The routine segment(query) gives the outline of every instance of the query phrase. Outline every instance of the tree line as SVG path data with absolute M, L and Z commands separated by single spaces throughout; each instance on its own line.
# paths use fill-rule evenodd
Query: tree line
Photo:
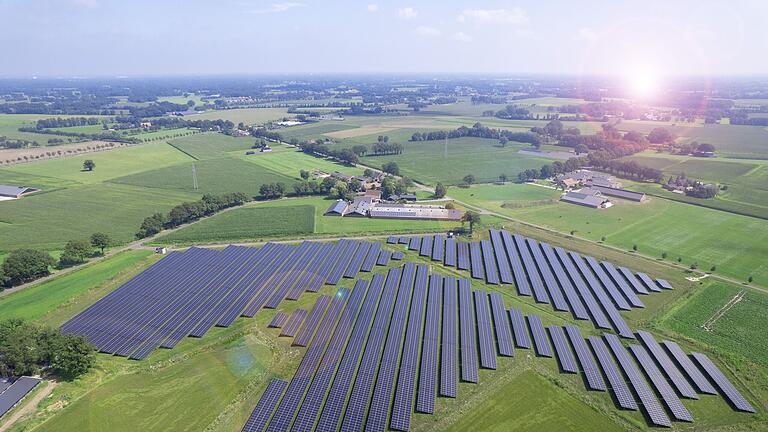
M 543 166 L 539 169 L 528 169 L 518 174 L 518 181 L 523 182 L 539 179 L 545 179 L 586 167 L 590 167 L 609 173 L 642 181 L 652 181 L 659 182 L 663 178 L 660 170 L 644 166 L 634 161 L 621 161 L 616 159 L 625 155 L 619 147 L 618 149 L 605 149 L 590 153 L 586 156 L 570 158 L 564 162 L 558 161 Z
M 54 128 L 71 127 L 92 125 L 96 125 L 100 123 L 100 119 L 95 117 L 80 117 L 62 118 L 58 117 L 59 118 L 38 119 L 34 127 L 37 129 Z
M 462 126 L 454 130 L 448 131 L 417 132 L 412 135 L 411 141 L 424 141 L 469 137 L 496 139 L 506 138 L 509 141 L 513 141 L 531 144 L 536 146 L 541 144 L 541 137 L 537 134 L 533 132 L 516 132 L 507 130 L 495 129 L 484 126 L 479 122 L 470 127 Z
M 145 238 L 158 233 L 167 228 L 173 228 L 199 219 L 203 217 L 212 215 L 227 208 L 241 205 L 251 200 L 247 194 L 238 192 L 219 195 L 206 194 L 199 201 L 183 203 L 172 208 L 168 214 L 156 213 L 144 219 L 138 231 L 135 235 L 137 239 Z

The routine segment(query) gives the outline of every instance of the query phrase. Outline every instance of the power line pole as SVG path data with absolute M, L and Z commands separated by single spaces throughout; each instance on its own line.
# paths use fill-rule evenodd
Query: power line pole
M 194 163 L 192 165 L 193 189 L 196 191 L 198 190 L 198 180 L 197 176 L 196 167 Z
M 444 159 L 447 159 L 448 145 L 448 134 L 446 133 L 444 145 Z

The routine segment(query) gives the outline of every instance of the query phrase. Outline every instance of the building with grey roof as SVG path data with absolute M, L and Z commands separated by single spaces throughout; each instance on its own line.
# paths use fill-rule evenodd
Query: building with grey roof
M 349 204 L 345 201 L 340 199 L 331 204 L 324 214 L 331 216 L 343 216 L 348 212 Z
M 599 191 L 604 195 L 616 197 L 638 202 L 643 202 L 646 198 L 646 194 L 641 192 L 637 192 L 619 188 L 608 187 L 604 186 L 592 185 L 592 189 L 595 189 Z
M 21 186 L 22 187 L 7 185 L 0 185 L 0 197 L 11 198 L 16 199 L 20 198 L 24 195 L 34 192 L 39 190 L 33 188 Z
M 581 191 L 569 191 L 561 196 L 561 201 L 593 208 L 603 208 L 610 207 L 611 205 L 610 201 L 598 192 L 590 190 L 583 194 Z

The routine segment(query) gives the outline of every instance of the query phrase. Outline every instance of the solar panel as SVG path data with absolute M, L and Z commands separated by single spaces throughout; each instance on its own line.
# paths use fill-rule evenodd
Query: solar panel
M 285 324 L 288 319 L 288 315 L 284 312 L 280 312 L 276 313 L 272 320 L 270 322 L 268 326 L 268 327 L 273 328 L 280 328 Z
M 297 411 L 303 397 L 315 374 L 331 334 L 349 296 L 349 290 L 341 287 L 334 296 L 328 310 L 319 326 L 318 332 L 312 340 L 298 368 L 289 384 L 286 392 L 279 404 L 276 412 L 269 423 L 267 431 L 273 432 L 287 430 Z
M 515 244 L 514 240 L 509 232 L 505 231 L 501 231 L 502 238 L 512 270 L 515 283 L 519 295 L 529 296 L 533 294 L 526 276 L 525 271 Z
M 303 309 L 296 309 L 291 315 L 279 336 L 294 337 L 297 332 L 298 332 L 299 328 L 304 321 L 308 312 Z
M 478 373 L 475 324 L 472 311 L 473 305 L 470 284 L 467 279 L 459 279 L 458 283 L 459 289 L 459 312 L 460 334 L 461 374 L 462 381 L 478 383 Z
M 570 255 L 563 248 L 555 247 L 554 250 L 571 281 L 573 282 L 591 315 L 594 323 L 597 328 L 612 329 L 611 325 L 592 292 L 571 259 Z
M 336 285 L 342 278 L 346 269 L 349 265 L 356 251 L 359 246 L 359 242 L 343 239 L 339 243 L 343 243 L 343 250 L 338 253 L 337 257 L 326 278 L 324 283 L 331 285 Z
M 499 231 L 492 229 L 490 231 L 491 242 L 493 249 L 493 253 L 496 259 L 496 263 L 498 268 L 501 282 L 507 284 L 512 284 L 514 280 L 511 269 L 504 246 L 502 237 Z
M 665 404 L 676 420 L 691 422 L 693 421 L 693 417 L 685 407 L 675 393 L 675 392 L 657 367 L 648 353 L 641 345 L 630 345 L 629 348 L 649 379 L 660 395 Z
M 438 261 L 442 262 L 444 260 L 445 244 L 445 237 L 442 235 L 436 235 L 433 240 L 433 246 L 431 254 L 432 261 Z
M 624 310 L 632 310 L 629 304 L 613 281 L 607 274 L 597 261 L 592 256 L 583 256 L 583 258 L 594 273 L 602 286 L 602 289 L 610 296 L 617 308 Z M 594 289 L 599 289 L 597 282 L 593 288 Z
M 437 385 L 438 357 L 440 329 L 441 294 L 443 287 L 443 278 L 437 274 L 432 274 L 429 281 L 427 307 L 424 325 L 423 343 L 419 375 L 419 380 L 415 411 L 425 413 L 434 413 Z
M 325 402 L 317 426 L 317 430 L 336 430 L 351 386 L 353 381 L 363 348 L 367 339 L 369 329 L 376 313 L 377 307 L 384 283 L 385 277 L 380 274 L 375 274 L 372 279 L 362 307 L 346 347 L 337 372 L 333 379 L 333 383 Z M 382 304 L 382 308 L 388 308 Z
M 370 248 L 363 262 L 360 270 L 364 272 L 371 272 L 376 264 L 379 257 L 382 246 L 380 243 L 373 243 Z
M 444 266 L 455 267 L 457 264 L 457 244 L 455 238 L 449 238 L 445 240 Z
M 411 237 L 409 242 L 408 249 L 410 250 L 414 250 L 418 251 L 420 248 L 421 238 L 419 237 Z
M 346 305 L 333 332 L 332 336 L 305 397 L 301 405 L 291 430 L 296 432 L 312 430 L 317 416 L 337 368 L 341 355 L 359 311 L 367 290 L 368 284 L 367 280 L 357 280 Z
M 403 275 L 401 279 L 396 299 L 384 349 L 366 421 L 366 430 L 385 430 L 389 411 L 397 366 L 403 340 L 403 331 L 407 318 L 406 314 L 409 308 L 414 281 L 415 265 L 407 262 L 403 267 Z M 419 266 L 420 272 L 427 270 L 426 266 Z
M 562 370 L 571 373 L 578 373 L 578 370 L 574 356 L 569 347 L 563 328 L 558 326 L 551 326 L 547 328 L 554 346 L 555 354 Z
M 241 432 L 261 432 L 269 421 L 276 407 L 283 395 L 288 385 L 288 382 L 273 378 L 270 382 L 243 428 Z
M 371 390 L 377 375 L 379 363 L 382 353 L 398 288 L 401 272 L 401 268 L 392 268 L 388 272 L 384 290 L 370 332 L 368 336 L 360 366 L 355 374 L 355 380 L 345 414 L 336 418 L 329 418 L 327 422 L 338 421 L 339 418 L 343 419 L 341 431 L 361 431 L 364 417 L 369 405 Z M 330 429 L 318 429 L 322 430 L 332 430 Z
M 469 243 L 460 241 L 457 241 L 457 268 L 460 270 L 468 270 L 470 266 L 469 249 Z
M 533 260 L 537 268 L 543 279 L 545 288 L 548 290 L 554 309 L 560 311 L 569 311 L 569 307 L 557 282 L 539 246 L 539 243 L 527 237 L 526 242 L 532 254 Z
M 656 281 L 657 285 L 662 288 L 670 290 L 673 289 L 672 285 L 667 281 L 665 279 L 661 279 L 657 278 Z
M 552 351 L 541 320 L 537 315 L 527 315 L 526 317 L 529 328 L 533 338 L 533 344 L 537 355 L 545 357 L 553 357 Z
M 390 244 L 397 244 L 398 240 L 399 239 L 395 236 L 389 236 L 387 239 L 387 243 Z
M 671 427 L 671 421 L 649 386 L 616 335 L 610 334 L 604 334 L 604 338 L 634 389 L 651 421 L 654 425 L 661 426 Z
M 392 256 L 392 252 L 387 250 L 381 250 L 379 254 L 378 258 L 376 262 L 376 265 L 383 266 L 387 266 Z
M 680 367 L 680 369 L 689 377 L 700 393 L 711 394 L 717 394 L 717 390 L 712 385 L 709 381 L 694 364 L 688 356 L 684 352 L 677 343 L 670 341 L 662 341 L 661 343 Z
M 592 390 L 599 391 L 606 391 L 606 385 L 602 375 L 593 358 L 585 341 L 577 327 L 573 325 L 567 325 L 565 328 L 566 333 L 576 353 L 576 355 L 587 383 L 587 387 Z
M 595 336 L 587 337 L 594 353 L 594 356 L 598 361 L 606 377 L 617 402 L 621 408 L 631 410 L 638 410 L 638 405 L 631 393 L 627 384 L 613 361 L 607 347 L 601 338 Z
M 475 242 L 471 242 L 473 243 L 469 243 L 470 258 L 471 270 L 471 274 L 472 278 L 479 279 L 484 279 L 484 272 L 480 244 Z
M 490 241 L 486 240 L 481 240 L 480 245 L 485 273 L 487 283 L 497 285 L 500 283 L 498 270 Z
M 349 265 L 344 273 L 344 278 L 354 278 L 360 271 L 365 257 L 372 245 L 371 243 L 367 242 L 361 242 L 351 261 Z
M 284 271 L 276 274 L 268 283 L 269 289 L 266 302 L 263 306 L 270 309 L 275 308 L 284 300 L 291 290 L 291 287 L 304 275 L 307 268 L 317 252 L 319 248 L 320 244 L 316 243 L 311 243 L 304 254 Z M 228 313 L 229 317 L 223 324 L 228 325 L 236 319 L 243 310 L 239 308 Z M 293 299 L 297 299 L 304 290 L 306 286 L 300 284 L 295 291 Z M 239 294 L 234 294 L 228 303 L 237 299 Z M 220 315 L 225 312 L 227 308 L 225 305 Z M 223 321 L 220 317 L 219 321 Z
M 638 278 L 644 285 L 648 290 L 655 292 L 660 292 L 662 291 L 656 284 L 651 277 L 646 274 L 641 272 L 637 272 L 636 275 Z
M 330 297 L 324 295 L 319 297 L 307 317 L 296 336 L 293 343 L 293 346 L 301 346 L 306 347 L 309 343 L 317 328 L 328 306 L 331 302 Z
M 533 295 L 537 303 L 549 303 L 549 297 L 536 267 L 523 237 L 518 235 L 513 235 L 513 238 L 524 267 L 530 281 L 533 292 Z
M 618 267 L 619 272 L 621 273 L 636 293 L 649 295 L 649 291 L 647 289 L 638 279 L 632 272 L 632 271 L 625 267 Z
M 753 406 L 744 398 L 727 378 L 707 356 L 701 353 L 694 352 L 690 354 L 706 373 L 736 410 L 753 413 L 756 412 Z
M 440 396 L 453 397 L 457 397 L 457 295 L 456 278 L 446 277 L 444 280 L 442 300 L 443 298 L 442 316 L 440 374 L 441 374 L 440 389 Z
M 498 351 L 501 356 L 514 356 L 514 351 L 512 337 L 510 331 L 509 319 L 507 317 L 503 300 L 501 296 L 498 292 L 490 292 L 490 298 L 491 308 L 496 337 L 498 345 Z
M 638 331 L 637 335 L 650 352 L 653 357 L 658 363 L 665 374 L 669 378 L 673 385 L 682 396 L 692 399 L 699 399 L 695 391 L 663 349 L 650 333 L 643 331 Z
M 334 246 L 331 244 L 321 244 L 318 249 L 309 253 L 315 255 L 310 257 L 308 265 L 300 271 L 292 289 L 289 292 L 287 298 L 290 300 L 298 300 L 301 295 L 306 291 L 312 292 L 316 292 L 322 284 L 322 280 L 320 275 L 323 265 L 329 258 Z
M 521 310 L 513 308 L 509 308 L 509 315 L 516 346 L 520 348 L 530 349 L 531 345 L 530 339 L 526 324 Z
M 576 290 L 557 257 L 554 250 L 548 243 L 540 243 L 546 259 L 550 267 L 554 272 L 555 276 L 563 291 L 569 303 L 571 311 L 576 319 L 589 321 L 590 317 L 583 303 Z
M 28 377 L 20 377 L 0 394 L 0 417 L 1 417 L 13 408 L 17 404 L 39 384 L 41 380 L 36 378 Z
M 431 256 L 432 250 L 432 246 L 433 238 L 430 236 L 426 236 L 422 238 L 422 239 L 419 251 L 419 255 L 422 256 L 427 256 L 427 257 Z
M 606 261 L 602 261 L 602 265 L 605 270 L 622 293 L 632 307 L 644 308 L 645 306 L 634 291 L 611 263 Z
M 409 237 L 403 236 L 401 236 L 398 241 L 399 244 L 409 244 L 410 240 Z
M 408 431 L 410 427 L 411 414 L 413 403 L 420 349 L 422 344 L 422 325 L 424 320 L 425 306 L 427 296 L 429 268 L 425 265 L 419 265 L 418 267 L 411 300 L 405 337 L 392 410 L 390 425 L 391 430 Z
M 396 260 L 402 260 L 404 257 L 404 253 L 401 251 L 397 251 L 393 252 L 391 259 Z
M 474 291 L 475 309 L 475 315 L 477 323 L 477 329 L 479 338 L 480 358 L 480 367 L 488 369 L 496 369 L 496 351 L 494 345 L 494 339 L 489 310 L 488 297 L 486 292 L 481 290 Z

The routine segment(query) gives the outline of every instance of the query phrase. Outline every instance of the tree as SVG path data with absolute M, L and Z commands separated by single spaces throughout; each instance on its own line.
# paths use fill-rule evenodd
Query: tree
M 95 162 L 92 160 L 88 159 L 83 162 L 83 169 L 89 171 L 93 171 L 93 170 L 95 167 Z
M 668 255 L 667 252 L 662 252 L 661 257 L 663 258 L 661 259 L 666 259 Z
M 508 142 L 508 138 L 504 136 L 503 136 L 499 139 L 499 143 L 502 148 L 505 148 Z
M 455 209 L 455 204 L 452 202 L 448 202 L 445 206 L 444 205 L 445 209 L 449 209 L 450 210 Z
M 141 225 L 139 230 L 136 234 L 136 237 L 140 239 L 152 236 L 162 231 L 165 227 L 168 222 L 168 218 L 164 215 L 160 213 L 156 213 L 151 216 L 145 218 Z
M 367 152 L 367 147 L 364 145 L 356 145 L 351 148 L 351 150 L 358 156 L 364 156 Z
M 635 250 L 635 253 L 638 249 L 637 244 L 633 244 L 632 248 L 634 252 Z
M 23 282 L 41 277 L 49 274 L 49 267 L 54 265 L 55 261 L 48 253 L 32 249 L 18 249 L 11 252 L 5 259 L 3 266 L 3 270 L 4 276 L 12 286 Z
M 578 154 L 583 154 L 588 153 L 589 149 L 586 145 L 582 144 L 580 144 L 575 147 L 575 153 Z
M 382 168 L 384 172 L 393 175 L 400 175 L 400 172 L 399 167 L 396 162 L 388 162 L 384 164 L 383 164 Z
M 503 174 L 499 175 L 499 181 L 503 184 L 507 182 L 508 180 L 508 176 L 506 174 Z
M 90 239 L 91 245 L 95 247 L 101 249 L 102 256 L 104 252 L 104 249 L 110 245 L 112 239 L 108 235 L 103 233 L 98 232 L 92 234 Z
M 753 282 L 753 277 L 751 274 L 748 278 L 748 282 L 751 283 Z
M 443 184 L 439 182 L 435 185 L 435 198 L 443 198 L 448 191 L 448 188 Z
M 302 169 L 301 171 L 300 169 L 300 177 L 304 180 L 308 180 L 310 176 L 310 172 Z
M 63 265 L 67 265 L 78 264 L 86 261 L 92 254 L 91 246 L 89 242 L 82 240 L 70 240 L 65 246 L 64 250 L 60 258 L 60 263 Z
M 710 272 L 715 272 L 716 270 L 716 266 L 714 265 L 710 268 Z
M 466 185 L 470 185 L 476 182 L 476 177 L 472 174 L 467 174 L 463 179 L 464 184 Z
M 674 136 L 672 134 L 669 130 L 661 127 L 657 127 L 652 130 L 648 135 L 648 141 L 655 144 L 662 144 L 671 142 L 674 140 Z
M 95 362 L 95 348 L 87 340 L 84 336 L 79 336 L 71 334 L 60 334 L 55 340 L 54 346 L 50 354 L 50 367 L 56 374 L 67 380 L 71 380 L 88 372 Z
M 602 236 L 601 239 L 602 242 L 605 242 L 606 241 L 606 237 L 604 236 Z
M 372 178 L 376 176 L 376 175 L 375 171 L 369 168 L 367 168 L 363 171 L 363 175 L 366 177 Z
M 479 225 L 481 223 L 481 219 L 479 214 L 473 211 L 468 211 L 464 213 L 461 219 L 462 223 L 469 223 L 470 227 L 470 232 L 473 232 L 474 227 L 475 223 Z

